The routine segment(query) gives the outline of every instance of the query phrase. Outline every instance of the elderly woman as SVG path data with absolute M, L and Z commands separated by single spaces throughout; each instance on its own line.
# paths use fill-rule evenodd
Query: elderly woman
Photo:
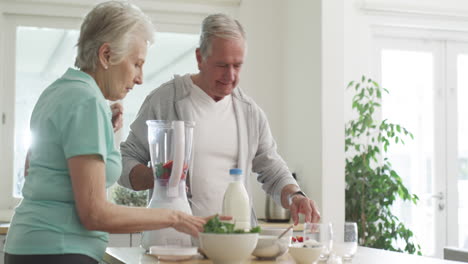
M 136 85 L 142 83 L 142 68 L 145 61 L 148 43 L 153 40 L 153 26 L 149 19 L 136 7 L 131 4 L 111 1 L 99 4 L 87 15 L 82 25 L 78 45 L 78 53 L 75 64 L 80 70 L 68 69 L 65 74 L 44 90 L 33 111 L 30 126 L 35 139 L 29 153 L 29 169 L 23 189 L 24 198 L 15 211 L 5 245 L 5 264 L 28 263 L 99 263 L 104 253 L 108 239 L 108 232 L 127 233 L 171 227 L 197 237 L 207 219 L 191 216 L 175 210 L 125 207 L 113 204 L 106 200 L 106 189 L 118 179 L 121 173 L 121 156 L 114 143 L 112 114 L 106 100 L 120 100 Z

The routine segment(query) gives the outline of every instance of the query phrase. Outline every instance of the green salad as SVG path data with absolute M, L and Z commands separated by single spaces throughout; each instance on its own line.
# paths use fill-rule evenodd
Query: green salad
M 234 229 L 235 224 L 227 223 L 228 222 L 223 222 L 220 220 L 218 215 L 216 215 L 216 216 L 209 220 L 204 226 L 204 232 L 207 233 L 228 234 L 234 233 L 238 234 L 245 233 L 260 233 L 261 229 L 260 226 L 257 226 L 252 228 L 247 232 L 241 229 Z

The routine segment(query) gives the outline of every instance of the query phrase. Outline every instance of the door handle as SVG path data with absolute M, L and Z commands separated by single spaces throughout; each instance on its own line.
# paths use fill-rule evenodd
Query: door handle
M 439 192 L 430 196 L 432 198 L 436 198 L 438 200 L 443 200 L 444 198 L 444 194 L 443 192 Z
M 429 197 L 434 198 L 438 201 L 438 207 L 439 211 L 440 211 L 444 210 L 445 206 L 445 202 L 444 201 L 445 197 L 443 192 L 438 192 L 435 194 L 433 194 Z

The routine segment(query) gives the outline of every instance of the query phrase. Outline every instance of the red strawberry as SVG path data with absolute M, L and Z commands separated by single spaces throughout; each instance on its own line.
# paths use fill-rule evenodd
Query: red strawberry
M 294 237 L 292 237 L 292 242 L 296 242 L 296 238 Z
M 303 241 L 303 237 L 301 236 L 297 236 L 297 241 L 302 243 Z
M 161 179 L 169 179 L 170 177 L 170 171 L 168 170 L 164 170 L 163 174 L 161 175 Z
M 171 160 L 163 164 L 164 172 L 162 177 L 160 178 L 164 179 L 168 179 L 170 176 L 173 164 L 173 161 Z M 183 169 L 181 177 L 181 179 L 185 179 L 186 177 L 186 173 L 188 168 L 188 164 L 184 163 Z
M 171 169 L 173 165 L 173 161 L 171 160 L 169 161 L 164 164 L 163 163 L 163 168 L 170 169 Z

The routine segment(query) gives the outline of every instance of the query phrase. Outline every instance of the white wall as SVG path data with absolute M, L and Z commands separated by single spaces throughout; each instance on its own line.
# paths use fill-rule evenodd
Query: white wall
M 344 227 L 345 213 L 345 207 L 344 144 L 344 109 L 343 105 L 344 93 L 343 93 L 345 82 L 343 78 L 344 68 L 344 47 L 346 43 L 344 40 L 344 3 L 349 0 L 322 0 L 322 7 L 322 88 L 322 112 L 321 116 L 322 120 L 322 164 L 323 168 L 322 177 L 322 196 L 323 218 L 323 222 L 331 222 L 337 227 Z M 335 228 L 334 230 L 335 234 L 338 238 L 342 236 L 343 229 Z
M 282 71 L 283 67 L 283 36 L 282 27 L 283 15 L 281 11 L 281 0 L 248 0 L 242 2 L 239 10 L 239 14 L 238 18 L 243 25 L 247 34 L 248 48 L 247 57 L 242 72 L 240 85 L 248 95 L 252 97 L 260 107 L 264 110 L 268 117 L 272 133 L 278 144 L 280 154 L 284 154 L 283 150 L 285 149 L 283 116 L 284 106 L 282 95 L 283 85 L 283 75 Z M 250 181 L 254 197 L 253 202 L 257 217 L 261 218 L 265 218 L 265 200 L 266 196 L 260 185 L 255 178 L 251 177 Z
M 253 0 L 240 2 L 239 18 L 248 31 L 249 50 L 247 62 L 243 71 L 242 85 L 267 113 L 270 121 L 273 133 L 279 144 L 279 151 L 293 171 L 297 172 L 299 183 L 306 193 L 318 203 L 325 221 L 344 221 L 344 153 L 343 98 L 343 0 L 310 1 L 306 0 L 283 1 Z M 255 200 L 258 216 L 262 218 L 264 211 L 264 196 L 257 186 Z
M 321 123 L 322 105 L 321 99 L 322 77 L 322 62 L 321 58 L 322 46 L 322 24 L 321 1 L 296 0 L 287 2 L 283 9 L 285 13 L 284 36 L 284 83 L 282 95 L 284 99 L 285 109 L 283 113 L 286 149 L 285 154 L 286 160 L 290 166 L 297 174 L 298 182 L 307 194 L 321 205 L 322 201 L 321 179 L 322 173 L 322 138 Z

